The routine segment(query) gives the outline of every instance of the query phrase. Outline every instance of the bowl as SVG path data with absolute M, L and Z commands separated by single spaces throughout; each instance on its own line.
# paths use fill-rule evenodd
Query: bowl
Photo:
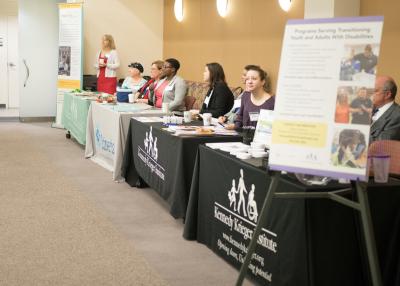
M 246 151 L 251 154 L 255 152 L 265 152 L 265 149 L 259 148 L 251 148 Z
M 266 151 L 262 152 L 252 152 L 252 156 L 255 158 L 261 158 L 266 157 L 268 156 L 268 152 L 264 152 Z
M 264 143 L 256 142 L 251 142 L 250 146 L 255 149 L 265 149 L 266 145 Z
M 243 160 L 248 159 L 252 158 L 251 157 L 251 155 L 247 153 L 242 152 L 238 152 L 237 154 L 236 152 L 236 157 Z

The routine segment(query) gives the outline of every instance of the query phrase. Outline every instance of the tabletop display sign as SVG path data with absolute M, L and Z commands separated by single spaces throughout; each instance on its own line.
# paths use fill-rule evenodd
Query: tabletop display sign
M 270 146 L 271 142 L 272 131 L 273 115 L 273 110 L 261 109 L 256 128 L 253 141 L 256 142 L 264 143 L 268 147 Z
M 371 97 L 374 88 L 383 22 L 383 17 L 370 17 L 290 20 L 286 26 L 281 57 L 273 124 L 272 141 L 269 160 L 271 169 L 291 172 L 356 180 L 367 180 L 367 154 L 372 107 Z
M 58 64 L 58 79 L 57 86 L 58 90 L 57 95 L 57 114 L 56 121 L 53 127 L 63 127 L 61 122 L 63 106 L 64 93 L 73 91 L 82 88 L 83 69 L 82 58 L 83 50 L 82 46 L 83 40 L 83 8 L 82 3 L 59 3 L 59 41 Z

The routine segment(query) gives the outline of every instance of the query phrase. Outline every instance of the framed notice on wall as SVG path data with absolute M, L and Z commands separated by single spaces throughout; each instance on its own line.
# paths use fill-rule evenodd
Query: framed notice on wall
M 286 26 L 282 49 L 275 107 L 273 129 L 269 162 L 271 170 L 282 170 L 292 172 L 341 178 L 367 180 L 366 171 L 372 103 L 371 99 L 375 82 L 376 68 L 379 56 L 383 17 L 359 17 L 355 18 L 344 18 L 289 20 Z
M 83 7 L 81 3 L 59 3 L 59 42 L 58 65 L 58 79 L 57 110 L 57 115 L 55 127 L 62 127 L 61 121 L 63 104 L 63 96 L 64 92 L 68 92 L 75 89 L 81 89 L 82 85 L 83 71 L 83 63 L 82 59 L 83 53 Z

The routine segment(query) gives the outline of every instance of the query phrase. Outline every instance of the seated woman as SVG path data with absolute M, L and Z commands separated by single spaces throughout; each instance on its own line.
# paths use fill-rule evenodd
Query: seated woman
M 210 63 L 206 64 L 204 74 L 204 81 L 208 83 L 209 89 L 204 100 L 200 113 L 211 113 L 213 117 L 217 118 L 223 115 L 229 111 L 232 107 L 234 102 L 234 97 L 232 92 L 227 85 L 225 78 L 224 70 L 220 64 L 216 63 Z
M 179 61 L 173 58 L 169 58 L 164 61 L 163 69 L 160 76 L 164 78 L 158 82 L 154 90 L 154 95 L 151 96 L 150 100 L 154 103 L 154 107 L 161 108 L 163 103 L 169 103 L 169 111 L 184 111 L 185 109 L 184 99 L 186 95 L 187 91 L 187 84 L 181 77 L 177 76 L 177 72 L 180 67 Z
M 241 128 L 255 129 L 258 119 L 259 114 L 261 109 L 267 109 L 272 110 L 274 109 L 275 99 L 269 92 L 269 79 L 266 72 L 258 66 L 253 66 L 247 71 L 246 76 L 246 90 L 250 92 L 243 94 L 241 102 L 241 106 L 239 112 L 235 121 L 235 129 L 243 129 Z
M 143 70 L 144 72 L 143 66 L 139 63 L 135 62 L 128 65 L 128 69 L 129 75 L 127 76 L 122 84 L 121 88 L 118 88 L 117 91 L 125 90 L 129 90 L 133 93 L 136 93 L 146 82 L 146 81 L 142 76 Z
M 246 93 L 250 93 L 246 90 L 244 90 L 235 100 L 232 108 L 229 112 L 224 115 L 219 117 L 218 120 L 221 123 L 234 124 L 235 119 L 236 121 L 237 113 L 239 112 L 241 103 L 241 97 Z M 246 65 L 243 70 L 241 78 L 243 85 L 247 84 L 246 83 L 246 77 L 247 71 L 251 68 L 255 66 L 256 65 Z
M 163 67 L 164 62 L 160 60 L 156 60 L 158 61 L 153 62 L 151 66 L 151 68 L 150 75 L 151 79 L 145 83 L 139 91 L 135 94 L 135 98 L 136 98 L 135 102 L 150 104 L 153 102 L 149 102 L 149 95 L 154 92 L 154 88 L 157 84 L 160 79 L 162 67 Z

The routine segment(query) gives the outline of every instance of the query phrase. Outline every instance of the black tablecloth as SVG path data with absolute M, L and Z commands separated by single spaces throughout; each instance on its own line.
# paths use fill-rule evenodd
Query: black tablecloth
M 145 181 L 150 187 L 157 191 L 164 200 L 169 204 L 171 215 L 176 218 L 184 218 L 185 216 L 196 155 L 199 144 L 210 142 L 224 142 L 241 141 L 241 136 L 220 136 L 216 135 L 208 136 L 174 136 L 167 132 L 160 129 L 164 127 L 161 123 L 145 123 L 132 118 L 130 124 L 124 155 L 122 170 L 122 175 L 130 186 L 135 186 L 139 177 Z M 148 145 L 157 146 L 155 153 L 153 148 L 145 148 L 145 139 L 150 137 L 150 133 L 154 143 Z
M 260 237 L 255 256 L 251 263 L 250 278 L 262 285 L 353 285 L 369 285 L 363 244 L 360 240 L 359 214 L 347 207 L 326 199 L 274 199 L 268 220 Z M 243 182 L 247 193 L 243 192 L 244 202 L 254 206 L 254 201 L 259 213 L 271 180 L 266 171 L 253 165 L 235 158 L 227 153 L 200 146 L 192 183 L 184 233 L 185 238 L 203 243 L 235 267 L 239 269 L 250 240 L 248 234 L 253 230 L 256 220 L 252 212 L 244 215 L 242 204 L 238 213 L 237 209 L 240 198 L 240 192 L 235 195 L 236 206 L 230 193 L 233 179 L 237 191 L 243 170 Z M 388 185 L 370 184 L 368 190 L 378 249 L 385 285 L 399 285 L 399 268 L 400 185 L 400 181 L 391 181 Z M 324 187 L 306 186 L 289 177 L 283 177 L 279 183 L 278 192 L 289 192 L 333 190 L 344 186 L 332 182 Z M 249 194 L 254 184 L 254 195 Z

